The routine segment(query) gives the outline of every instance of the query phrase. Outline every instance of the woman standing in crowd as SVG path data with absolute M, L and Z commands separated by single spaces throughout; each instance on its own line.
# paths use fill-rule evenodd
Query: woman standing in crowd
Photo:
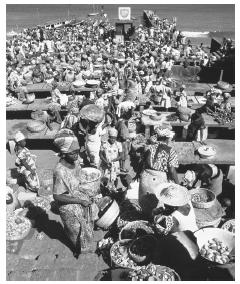
M 80 148 L 77 139 L 74 135 L 66 137 L 59 137 L 53 141 L 60 151 L 60 160 L 56 166 L 53 175 L 54 179 L 53 196 L 57 203 L 59 208 L 60 216 L 64 225 L 64 229 L 73 246 L 74 256 L 78 258 L 80 253 L 91 249 L 91 244 L 93 236 L 93 227 L 94 213 L 96 217 L 96 206 L 94 206 L 90 196 L 91 192 L 86 192 L 81 189 L 80 179 L 81 169 L 78 153 Z

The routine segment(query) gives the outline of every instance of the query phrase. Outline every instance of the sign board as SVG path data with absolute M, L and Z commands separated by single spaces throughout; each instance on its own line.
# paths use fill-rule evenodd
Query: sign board
M 118 10 L 118 14 L 119 20 L 131 20 L 131 8 L 129 7 L 119 7 Z
M 124 45 L 124 36 L 122 35 L 117 35 L 115 36 L 116 42 L 116 43 L 120 44 L 118 43 L 123 43 Z

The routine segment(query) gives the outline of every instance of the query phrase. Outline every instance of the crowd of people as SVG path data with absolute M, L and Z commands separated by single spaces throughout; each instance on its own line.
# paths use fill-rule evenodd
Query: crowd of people
M 215 165 L 203 165 L 186 172 L 184 180 L 185 188 L 169 188 L 159 196 L 157 201 L 151 199 L 151 195 L 159 184 L 166 183 L 181 184 L 177 171 L 179 165 L 178 154 L 168 143 L 174 139 L 175 134 L 170 125 L 156 127 L 153 134 L 138 154 L 132 152 L 131 143 L 135 136 L 139 117 L 135 110 L 139 103 L 140 98 L 145 97 L 148 109 L 154 102 L 167 110 L 171 107 L 172 98 L 176 99 L 176 105 L 180 114 L 187 116 L 190 123 L 188 130 L 187 141 L 202 140 L 202 131 L 206 128 L 202 114 L 207 108 L 200 108 L 195 112 L 189 111 L 186 86 L 182 85 L 178 89 L 171 78 L 173 65 L 180 60 L 198 60 L 203 67 L 211 62 L 211 56 L 205 52 L 202 46 L 193 49 L 190 42 L 185 45 L 181 32 L 177 30 L 176 23 L 165 19 L 157 21 L 155 27 L 146 28 L 139 24 L 132 40 L 124 43 L 118 43 L 110 35 L 114 29 L 106 19 L 103 21 L 84 21 L 74 26 L 48 30 L 41 27 L 26 29 L 19 35 L 7 41 L 7 94 L 25 102 L 28 93 L 26 85 L 45 82 L 52 86 L 51 97 L 52 101 L 46 113 L 46 124 L 51 130 L 53 120 L 59 124 L 59 130 L 53 143 L 60 152 L 60 160 L 54 170 L 53 196 L 58 205 L 61 218 L 67 235 L 72 242 L 74 254 L 77 258 L 81 251 L 88 250 L 93 235 L 93 231 L 98 209 L 92 192 L 81 192 L 81 182 L 78 177 L 82 167 L 93 167 L 101 170 L 103 178 L 101 186 L 104 186 L 105 194 L 121 201 L 133 180 L 139 180 L 139 203 L 146 217 L 160 223 L 159 214 L 171 215 L 174 222 L 170 232 L 189 230 L 193 232 L 197 230 L 196 219 L 193 208 L 187 196 L 187 190 L 194 187 L 198 181 L 218 196 L 222 193 L 223 174 L 220 168 Z M 19 131 L 15 137 L 15 150 L 19 171 L 25 175 L 27 189 L 37 192 L 40 186 L 34 158 L 26 147 L 24 135 Z M 59 86 L 63 81 L 70 84 L 70 97 L 60 93 Z M 78 88 L 92 83 L 98 85 L 93 91 L 78 92 Z M 229 94 L 225 94 L 224 101 L 219 108 L 230 111 Z M 215 90 L 211 88 L 207 105 L 208 110 L 211 101 L 217 95 Z M 68 109 L 68 114 L 61 118 L 60 109 Z M 132 160 L 135 164 L 134 172 L 128 161 Z M 149 182 L 149 175 L 154 177 L 154 181 Z

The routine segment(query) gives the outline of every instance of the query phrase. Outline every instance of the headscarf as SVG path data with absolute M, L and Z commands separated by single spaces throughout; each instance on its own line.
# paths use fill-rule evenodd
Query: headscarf
M 113 137 L 117 137 L 118 133 L 118 131 L 114 128 L 110 128 L 108 131 L 109 136 Z
M 18 142 L 26 139 L 22 132 L 20 131 L 18 131 L 15 135 L 14 140 L 16 141 L 14 142 Z
M 69 136 L 67 137 L 61 137 L 57 138 L 54 140 L 54 144 L 57 146 L 61 153 L 69 153 L 80 149 L 78 141 L 76 137 Z
M 172 206 L 183 206 L 187 204 L 189 202 L 190 198 L 188 192 L 188 191 L 185 187 L 175 184 L 170 184 L 169 186 L 163 189 L 160 193 L 160 197 L 159 199 L 160 203 L 165 204 Z
M 173 136 L 174 138 L 175 132 L 170 130 L 171 129 L 166 128 L 162 129 L 164 128 L 159 128 L 159 127 L 155 129 L 156 135 L 157 133 L 158 138 L 162 137 L 171 138 L 172 140 Z

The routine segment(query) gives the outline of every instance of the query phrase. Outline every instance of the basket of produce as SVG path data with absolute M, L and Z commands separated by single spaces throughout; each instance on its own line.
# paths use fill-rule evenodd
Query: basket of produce
M 46 129 L 47 126 L 46 126 L 45 122 L 38 120 L 34 120 L 32 121 L 31 121 L 27 124 L 27 128 L 30 132 L 35 133 L 37 133 L 41 132 Z
M 15 214 L 9 214 L 11 215 L 7 215 L 6 226 L 6 240 L 9 241 L 18 241 L 23 239 L 28 235 L 30 231 L 32 226 L 30 220 L 22 216 L 19 216 Z
M 235 219 L 231 219 L 227 221 L 221 226 L 222 229 L 230 232 L 234 234 L 235 234 Z
M 39 170 L 38 175 L 40 183 L 40 186 L 45 190 L 49 192 L 52 192 L 53 186 L 53 170 L 51 169 L 42 169 L 44 170 Z
M 189 191 L 189 192 L 191 195 L 191 200 L 193 207 L 198 208 L 211 208 L 214 203 L 216 199 L 216 197 L 214 193 L 204 188 L 197 188 Z
M 233 260 L 235 252 L 235 236 L 234 234 L 219 228 L 204 228 L 194 233 L 196 238 L 200 253 L 202 257 L 212 262 L 220 264 L 225 264 Z
M 120 230 L 121 229 L 130 222 L 140 220 L 142 219 L 142 213 L 138 211 L 134 210 L 129 210 L 121 213 L 117 220 L 117 226 Z
M 22 102 L 25 104 L 30 104 L 34 102 L 35 98 L 35 94 L 33 93 L 28 93 L 30 94 L 26 94 L 26 99 Z
M 132 142 L 132 147 L 134 151 L 135 149 L 135 151 L 140 148 L 144 148 L 145 144 L 146 146 L 147 140 L 144 134 L 137 134 L 133 141 Z
M 147 116 L 152 116 L 156 115 L 157 111 L 152 109 L 146 109 L 145 111 L 144 109 L 142 113 Z
M 222 90 L 226 90 L 224 91 L 228 90 L 231 90 L 232 89 L 229 83 L 223 81 L 219 81 L 217 84 L 217 87 Z
M 143 266 L 136 269 L 131 269 L 127 275 L 126 280 L 133 281 L 181 281 L 180 276 L 172 269 L 168 267 L 159 265 L 151 264 L 146 265 L 148 266 Z
M 103 119 L 105 114 L 97 105 L 93 104 L 91 104 L 84 106 L 80 111 L 79 116 L 80 114 L 80 118 L 87 120 L 88 120 L 92 121 L 96 123 L 100 123 Z
M 130 268 L 136 268 L 137 266 L 137 265 L 133 260 L 129 258 L 129 254 L 128 253 L 129 247 L 132 242 L 132 240 L 126 240 L 122 241 L 118 241 L 112 245 L 111 249 L 110 250 L 110 254 L 112 265 L 113 266 L 117 267 Z
M 201 158 L 208 159 L 209 159 L 215 156 L 216 154 L 216 150 L 215 148 L 211 146 L 204 145 L 198 148 L 198 152 Z
M 72 83 L 72 84 L 74 88 L 79 88 L 84 86 L 85 84 L 85 82 L 80 80 L 77 80 Z
M 41 110 L 38 110 L 31 112 L 31 118 L 34 120 L 46 121 L 46 112 L 45 112 Z
M 127 239 L 133 239 L 144 236 L 150 234 L 154 234 L 154 231 L 149 222 L 140 220 L 136 220 L 138 221 L 134 221 L 130 222 L 124 226 L 121 230 L 119 234 L 119 240 L 121 241 Z
M 92 193 L 94 197 L 96 195 L 99 193 L 100 188 L 101 176 L 101 171 L 95 168 L 87 167 L 86 168 L 82 168 L 79 178 L 80 180 L 80 184 L 81 188 L 89 192 L 90 196 Z
M 87 80 L 85 87 L 91 88 L 95 88 L 99 86 L 100 82 L 99 80 Z
M 109 228 L 111 226 L 118 216 L 120 211 L 117 202 L 108 197 L 105 197 L 101 199 L 101 200 L 98 204 L 99 211 L 98 215 L 99 219 L 96 221 L 96 225 L 101 228 L 105 230 Z
M 155 121 L 158 121 L 164 119 L 164 116 L 162 116 L 161 112 L 157 112 L 154 114 L 149 116 L 150 118 L 151 119 Z
M 129 253 L 129 257 L 136 263 L 139 265 L 141 265 L 149 263 L 154 250 L 156 245 L 156 238 L 152 235 L 148 235 L 138 238 L 131 243 L 128 253 Z

